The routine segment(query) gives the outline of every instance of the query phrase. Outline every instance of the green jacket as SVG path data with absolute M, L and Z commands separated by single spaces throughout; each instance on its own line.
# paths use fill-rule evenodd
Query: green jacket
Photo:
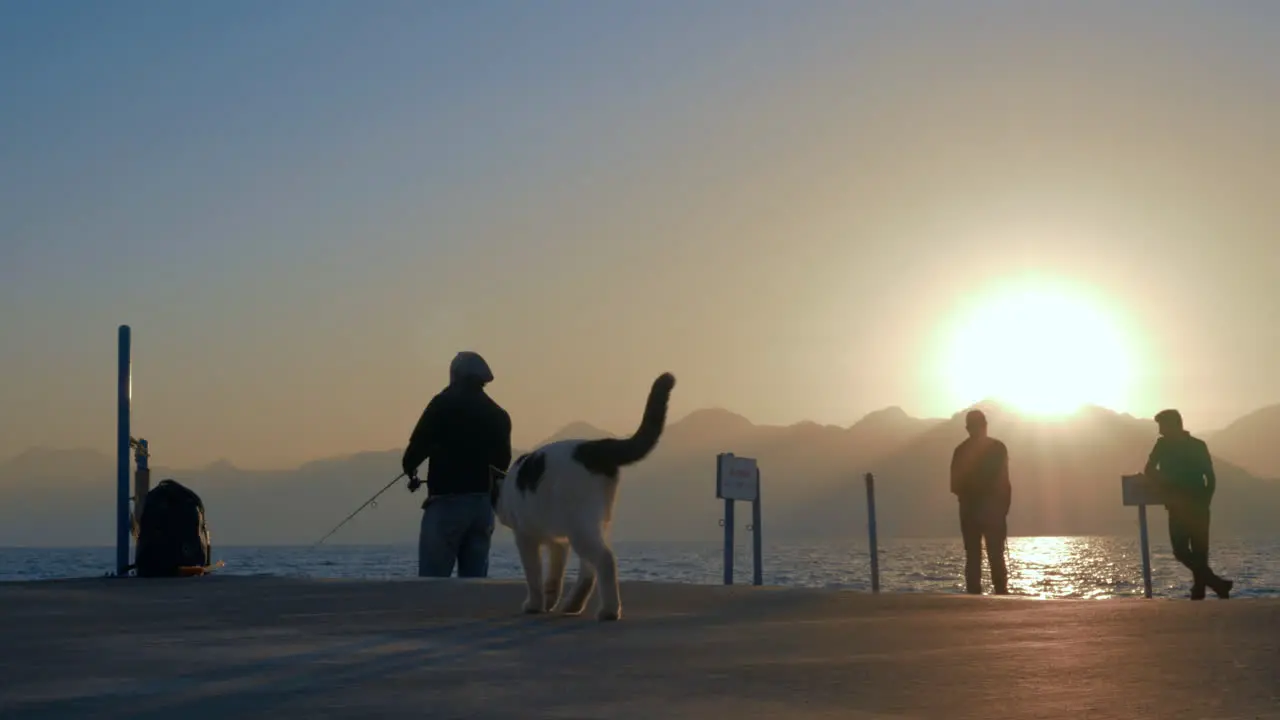
M 1180 435 L 1163 436 L 1158 439 L 1152 449 L 1144 471 L 1147 476 L 1160 479 L 1171 490 L 1183 490 L 1193 497 L 1209 502 L 1216 488 L 1216 478 L 1210 453 L 1205 442 L 1184 431 Z

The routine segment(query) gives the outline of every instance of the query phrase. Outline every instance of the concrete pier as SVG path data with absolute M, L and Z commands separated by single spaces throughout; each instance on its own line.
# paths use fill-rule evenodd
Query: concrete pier
M 1280 718 L 1280 602 L 1270 600 L 1188 601 L 1159 600 L 1067 601 L 636 583 L 623 585 L 623 621 L 519 615 L 523 584 L 494 581 L 325 581 L 215 576 L 169 580 L 107 579 L 0 584 L 0 718 L 235 718 L 607 718 L 649 720 L 672 718 L 955 718 L 1125 718 Z

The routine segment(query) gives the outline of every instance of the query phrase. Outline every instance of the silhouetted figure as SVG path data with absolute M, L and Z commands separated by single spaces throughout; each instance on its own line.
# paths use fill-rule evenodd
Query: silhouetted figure
M 1184 429 L 1182 416 L 1176 409 L 1166 409 L 1155 415 L 1160 434 L 1145 465 L 1144 475 L 1158 483 L 1164 495 L 1173 554 L 1177 560 L 1191 570 L 1193 577 L 1192 600 L 1204 600 L 1207 587 L 1212 588 L 1220 598 L 1227 599 L 1233 586 L 1233 581 L 1219 577 L 1210 569 L 1208 562 L 1211 500 L 1216 488 L 1216 477 L 1207 444 Z
M 489 367 L 480 354 L 461 351 L 450 364 L 450 384 L 429 402 L 413 431 L 401 465 L 409 479 L 409 491 L 416 491 L 421 484 L 416 472 L 419 465 L 430 457 L 427 478 L 428 498 L 424 501 L 419 543 L 419 576 L 450 577 L 456 561 L 459 577 L 487 577 L 494 514 L 491 502 L 491 466 L 506 470 L 511 461 L 511 422 L 508 413 L 487 395 L 483 387 L 494 379 Z
M 995 594 L 1008 594 L 1008 576 L 1005 558 L 1005 547 L 1007 536 L 1007 516 L 1011 503 L 1011 484 L 1009 479 L 1007 446 L 999 440 L 989 437 L 986 416 L 979 410 L 973 410 L 966 414 L 965 422 L 969 437 L 956 447 L 951 461 L 950 482 L 951 491 L 958 499 L 961 531 L 966 555 L 965 575 L 966 593 L 982 594 L 981 569 L 982 551 L 984 539 Z

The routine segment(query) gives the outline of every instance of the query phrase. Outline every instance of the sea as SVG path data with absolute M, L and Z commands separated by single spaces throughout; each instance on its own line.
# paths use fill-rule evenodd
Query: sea
M 1141 550 L 1137 537 L 1010 537 L 1007 550 L 1011 593 L 1035 598 L 1098 599 L 1142 596 Z M 324 545 L 314 546 L 214 546 L 214 560 L 226 563 L 215 572 L 226 575 L 353 579 L 403 579 L 416 577 L 416 545 Z M 765 585 L 830 588 L 860 591 L 871 590 L 870 556 L 866 542 L 838 541 L 763 544 L 762 578 Z M 880 540 L 879 559 L 881 592 L 962 593 L 963 549 L 959 539 L 885 539 Z M 723 544 L 712 542 L 659 542 L 621 541 L 614 544 L 622 579 L 720 585 L 725 581 Z M 0 583 L 100 576 L 113 572 L 114 547 L 52 548 L 10 548 L 0 548 Z M 1214 540 L 1210 560 L 1216 572 L 1235 581 L 1234 597 L 1280 597 L 1280 540 Z M 1151 546 L 1153 596 L 1183 599 L 1189 592 L 1190 573 L 1173 559 L 1165 540 L 1153 534 Z M 523 577 L 514 546 L 495 540 L 489 568 L 491 578 L 519 579 Z M 753 571 L 750 542 L 735 547 L 733 578 L 736 584 L 751 584 Z M 570 577 L 577 571 L 571 558 Z

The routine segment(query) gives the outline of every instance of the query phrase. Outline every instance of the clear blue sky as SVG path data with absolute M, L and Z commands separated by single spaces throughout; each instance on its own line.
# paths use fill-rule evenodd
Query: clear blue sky
M 127 321 L 137 332 L 135 379 L 138 422 L 175 463 L 227 457 L 247 465 L 282 465 L 321 455 L 401 445 L 455 350 L 473 348 L 489 355 L 499 379 L 492 392 L 513 411 L 519 440 L 531 441 L 576 418 L 623 430 L 633 423 L 649 379 L 668 368 L 680 376 L 679 409 L 724 405 L 761 422 L 846 422 L 891 403 L 921 415 L 949 412 L 965 399 L 936 385 L 937 344 L 955 307 L 982 288 L 1025 273 L 1048 275 L 1105 297 L 1145 358 L 1128 412 L 1177 404 L 1206 426 L 1280 399 L 1276 279 L 1280 266 L 1280 192 L 1273 176 L 1280 153 L 1280 5 L 1268 2 L 1015 3 L 697 2 L 23 2 L 0 9 L 0 458 L 32 445 L 111 447 L 115 326 Z

